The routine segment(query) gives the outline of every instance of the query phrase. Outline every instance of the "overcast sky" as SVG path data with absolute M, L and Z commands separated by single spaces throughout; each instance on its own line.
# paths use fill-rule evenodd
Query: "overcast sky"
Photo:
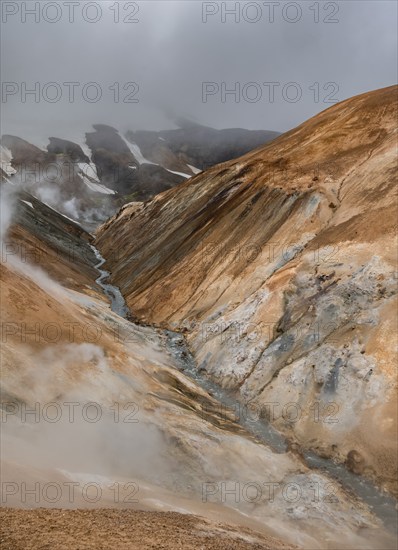
M 181 116 L 215 128 L 238 127 L 286 131 L 339 100 L 367 91 L 394 84 L 397 79 L 397 4 L 394 0 L 322 2 L 312 0 L 297 2 L 203 2 L 199 1 L 87 2 L 19 2 L 2 0 L 2 133 L 16 134 L 42 146 L 50 135 L 79 140 L 94 122 L 112 124 L 120 129 L 162 129 L 174 127 L 173 120 Z M 36 87 L 37 96 L 23 93 Z M 27 10 L 36 10 L 35 14 L 23 13 Z

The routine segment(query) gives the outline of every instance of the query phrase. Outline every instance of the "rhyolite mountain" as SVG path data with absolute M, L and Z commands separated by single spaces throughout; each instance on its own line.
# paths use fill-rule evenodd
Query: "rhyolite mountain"
M 142 156 L 139 147 L 123 138 L 116 129 L 106 125 L 93 125 L 95 132 L 86 134 L 86 141 L 92 152 L 92 159 L 97 168 L 98 176 L 102 182 L 122 195 L 132 195 L 138 200 L 144 200 L 183 181 L 194 174 L 186 166 L 187 175 L 177 174 L 170 171 L 158 164 L 153 163 Z
M 301 448 L 310 449 L 344 464 L 354 472 L 369 477 L 397 495 L 397 396 L 396 392 L 397 222 L 396 178 L 397 174 L 397 86 L 357 96 L 335 105 L 266 145 L 239 158 L 214 167 L 140 205 L 128 205 L 98 230 L 96 245 L 107 259 L 113 283 L 119 286 L 138 321 L 185 332 L 200 372 L 230 390 L 241 403 L 251 405 Z
M 47 146 L 47 150 L 50 154 L 59 155 L 65 155 L 71 159 L 72 161 L 85 163 L 90 164 L 90 159 L 83 151 L 80 145 L 78 145 L 70 141 L 53 137 L 49 137 L 49 145 Z M 11 144 L 12 147 L 12 141 Z

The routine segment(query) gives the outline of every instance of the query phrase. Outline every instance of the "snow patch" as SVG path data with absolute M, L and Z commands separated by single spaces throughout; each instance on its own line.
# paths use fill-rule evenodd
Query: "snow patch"
M 34 207 L 32 203 L 28 201 L 22 200 L 20 201 L 26 204 L 32 208 L 33 210 L 34 208 Z
M 71 218 L 60 212 L 58 212 L 59 214 L 70 221 L 71 221 L 76 224 L 79 225 L 80 225 L 80 223 L 74 219 Z
M 141 151 L 139 147 L 136 143 L 131 143 L 127 141 L 127 140 L 123 138 L 131 153 L 132 153 L 139 164 L 148 164 L 157 165 L 157 164 L 150 161 L 143 156 Z
M 110 189 L 100 183 L 97 172 L 95 164 L 91 163 L 78 163 L 79 169 L 79 175 L 90 190 L 104 194 L 116 194 L 116 191 Z
M 191 174 L 181 173 L 183 172 L 174 171 L 167 169 L 168 172 L 178 175 L 182 176 L 188 179 L 192 177 L 192 175 Z
M 195 175 L 200 173 L 203 171 L 193 166 L 188 164 L 187 166 L 190 168 Z
M 78 165 L 81 171 L 87 176 L 91 179 L 95 180 L 98 183 L 100 183 L 97 172 L 95 164 L 93 163 L 87 164 L 89 163 L 78 163 Z
M 0 157 L 1 167 L 4 172 L 9 176 L 15 175 L 17 171 L 12 167 L 11 162 L 13 157 L 11 151 L 7 148 L 2 145 L 0 147 Z
M 91 159 L 91 151 L 86 142 L 84 141 L 86 140 L 78 140 L 74 142 L 77 143 L 81 148 L 86 156 Z
M 92 191 L 97 192 L 104 194 L 112 195 L 116 194 L 116 190 L 112 190 L 101 184 L 98 184 L 90 181 L 86 176 L 82 175 L 82 178 L 84 182 Z

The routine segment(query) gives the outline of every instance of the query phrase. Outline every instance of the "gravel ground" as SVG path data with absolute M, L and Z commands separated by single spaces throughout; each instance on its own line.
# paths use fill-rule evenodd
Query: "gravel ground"
M 70 550 L 146 549 L 183 550 L 244 550 L 248 549 L 277 550 L 291 550 L 291 547 L 271 537 L 267 537 L 244 528 L 240 528 L 218 523 L 214 523 L 199 517 L 171 512 L 145 512 L 126 510 L 105 509 L 91 510 L 71 510 L 45 509 L 27 510 L 4 508 L 0 510 L 0 546 L 2 550 Z

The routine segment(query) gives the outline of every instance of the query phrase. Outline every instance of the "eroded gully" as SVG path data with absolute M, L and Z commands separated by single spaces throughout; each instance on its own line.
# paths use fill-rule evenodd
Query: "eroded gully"
M 258 442 L 270 447 L 277 453 L 284 453 L 288 451 L 288 442 L 284 436 L 276 430 L 265 419 L 244 418 L 245 415 L 234 415 L 237 403 L 236 395 L 222 388 L 217 384 L 198 372 L 194 359 L 182 334 L 167 330 L 163 331 L 167 339 L 168 350 L 179 370 L 185 374 L 220 403 L 223 408 L 229 410 L 238 423 L 251 437 L 255 437 Z M 364 477 L 351 472 L 343 465 L 321 457 L 312 451 L 303 450 L 301 456 L 308 468 L 319 471 L 326 474 L 368 505 L 374 514 L 381 519 L 387 529 L 393 533 L 396 529 L 397 520 L 396 500 L 380 490 Z M 106 261 L 95 247 L 91 247 L 98 261 L 95 266 L 100 274 L 96 281 L 110 301 L 112 311 L 123 318 L 128 318 L 130 312 L 119 288 L 107 282 L 111 273 L 101 268 Z

